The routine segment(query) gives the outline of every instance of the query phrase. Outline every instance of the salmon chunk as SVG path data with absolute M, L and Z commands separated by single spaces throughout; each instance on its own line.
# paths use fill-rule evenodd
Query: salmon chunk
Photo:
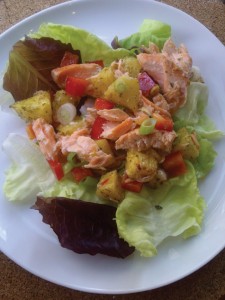
M 58 154 L 58 149 L 57 145 L 55 132 L 53 126 L 47 123 L 44 119 L 40 118 L 39 118 L 32 122 L 32 128 L 40 148 L 41 152 L 43 153 L 47 160 L 54 160 L 57 158 Z
M 168 39 L 165 43 L 163 48 L 162 50 L 162 54 L 164 55 L 171 61 L 180 68 L 189 79 L 191 77 L 192 63 L 192 59 L 189 54 L 185 46 L 182 44 L 178 47 L 176 47 L 176 46 L 171 39 Z
M 172 41 L 170 39 L 165 45 L 163 49 L 162 53 L 140 53 L 137 58 L 143 70 L 149 74 L 159 85 L 161 89 L 163 95 L 165 99 L 169 105 L 170 112 L 174 113 L 177 109 L 185 104 L 186 100 L 187 91 L 187 87 L 189 83 L 189 79 L 191 72 L 192 63 L 191 59 L 188 54 L 185 47 L 181 45 L 179 48 L 176 48 Z
M 108 122 L 104 125 L 103 126 L 103 132 L 101 135 L 101 137 L 112 140 L 116 140 L 122 135 L 123 135 L 131 130 L 135 127 L 135 124 L 131 117 L 128 118 L 120 123 L 116 122 Z
M 58 145 L 61 149 L 62 153 L 66 155 L 67 154 L 70 152 L 74 152 L 76 151 L 72 151 L 71 148 L 76 143 L 77 139 L 81 136 L 88 136 L 89 132 L 86 128 L 78 130 L 77 130 L 73 132 L 70 136 L 63 136 L 59 138 Z
M 102 68 L 98 64 L 92 63 L 85 63 L 81 64 L 73 64 L 62 67 L 57 68 L 52 70 L 51 74 L 54 81 L 59 87 L 64 88 L 66 78 L 69 76 L 86 79 L 99 73 Z
M 74 152 L 81 161 L 85 161 L 88 163 L 83 167 L 90 168 L 99 169 L 103 169 L 110 164 L 111 164 L 112 160 L 112 156 L 111 154 L 107 154 L 101 150 L 100 149 L 95 141 L 88 136 L 88 132 L 89 133 L 87 129 L 82 129 L 77 131 L 76 131 L 70 136 L 65 136 L 61 137 L 60 142 L 63 155 L 64 154 L 66 154 L 70 152 Z
M 127 113 L 122 110 L 118 108 L 114 108 L 112 109 L 107 109 L 99 110 L 97 113 L 103 118 L 109 121 L 116 122 L 121 122 L 127 119 L 130 116 Z
M 143 151 L 147 150 L 151 148 L 158 149 L 168 153 L 171 151 L 173 142 L 176 137 L 176 133 L 173 131 L 170 132 L 166 131 L 161 131 L 155 130 L 152 134 L 146 135 L 142 135 L 140 134 L 138 129 L 135 129 L 123 135 L 116 141 L 115 146 L 116 149 L 135 149 L 139 151 Z

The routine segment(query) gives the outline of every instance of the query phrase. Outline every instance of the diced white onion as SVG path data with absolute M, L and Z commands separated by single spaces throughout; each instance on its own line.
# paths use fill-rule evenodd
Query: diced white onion
M 66 103 L 62 105 L 61 105 L 58 110 L 57 113 L 57 119 L 62 125 L 66 125 L 70 123 L 75 117 L 77 113 L 76 107 L 71 103 Z

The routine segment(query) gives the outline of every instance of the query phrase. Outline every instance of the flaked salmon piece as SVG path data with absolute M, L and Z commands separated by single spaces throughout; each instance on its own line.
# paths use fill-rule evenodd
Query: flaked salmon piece
M 61 149 L 62 153 L 66 155 L 70 152 L 74 152 L 71 150 L 70 150 L 76 142 L 78 138 L 78 137 L 83 136 L 87 136 L 89 135 L 89 131 L 87 128 L 84 128 L 77 130 L 73 132 L 70 136 L 61 136 L 58 141 L 57 144 L 58 144 L 57 146 Z
M 118 108 L 111 108 L 113 109 L 108 109 L 98 110 L 97 113 L 100 116 L 105 119 L 109 121 L 116 122 L 121 122 L 127 119 L 130 116 L 127 113 L 122 110 Z
M 177 109 L 185 104 L 186 100 L 186 96 L 185 95 L 185 100 L 183 104 L 184 94 L 182 90 L 177 82 L 176 81 L 173 87 L 173 88 L 165 93 L 164 94 L 164 98 L 165 98 L 167 102 L 169 107 L 169 111 L 170 111 L 172 115 Z
M 51 74 L 54 81 L 59 87 L 64 88 L 65 86 L 65 81 L 68 76 L 69 76 L 86 79 L 97 74 L 101 71 L 102 67 L 99 65 L 95 63 L 83 63 L 81 64 L 73 64 L 62 67 L 56 68 L 51 71 Z
M 94 156 L 88 161 L 90 162 L 83 167 L 89 168 L 96 169 L 104 169 L 109 166 L 112 162 L 113 158 L 111 154 L 107 154 L 101 150 L 100 150 L 96 153 L 98 154 Z
M 135 129 L 123 135 L 116 141 L 115 146 L 116 149 L 135 149 L 139 151 L 144 151 L 149 149 L 152 148 L 156 149 L 161 150 L 166 153 L 168 153 L 171 151 L 173 142 L 176 137 L 176 135 L 175 131 L 167 132 L 169 131 L 161 131 L 155 130 L 152 134 L 146 135 L 142 135 L 139 133 L 139 129 Z
M 151 42 L 150 41 L 148 47 L 144 46 L 141 47 L 142 52 L 150 54 L 155 54 L 160 52 L 160 51 L 158 47 L 155 43 Z
M 185 104 L 186 100 L 187 91 L 187 87 L 189 83 L 189 79 L 184 73 L 173 61 L 169 60 L 166 56 L 161 53 L 153 54 L 140 53 L 137 57 L 139 62 L 143 69 L 145 71 L 158 83 L 162 91 L 162 93 L 166 100 L 169 104 L 174 102 L 177 105 L 173 105 L 173 113 L 177 109 Z M 170 94 L 173 90 L 173 98 L 165 96 L 169 93 Z
M 158 93 L 160 94 L 158 94 L 152 98 L 153 103 L 158 107 L 159 107 L 165 111 L 169 111 L 170 110 L 170 106 L 162 94 Z
M 171 117 L 171 116 L 168 110 L 165 109 L 161 107 L 155 103 L 151 102 L 149 99 L 142 95 L 141 94 L 141 98 L 142 104 L 146 111 L 150 112 L 150 116 L 151 115 L 156 112 L 162 115 L 169 117 Z M 169 105 L 168 106 L 169 108 Z
M 85 116 L 85 120 L 88 127 L 92 127 L 93 124 L 97 116 L 97 110 L 94 108 L 87 108 L 87 112 Z
M 43 153 L 47 160 L 55 160 L 57 157 L 59 152 L 59 148 L 57 146 L 56 135 L 53 126 L 47 123 L 44 119 L 41 118 L 35 119 L 32 124 L 32 128 L 39 145 L 41 152 Z
M 166 41 L 162 50 L 162 54 L 166 56 L 166 57 L 177 65 L 184 73 L 188 78 L 190 78 L 192 73 L 191 74 L 192 66 L 192 59 L 189 54 L 186 47 L 182 44 L 178 47 L 176 47 L 176 46 L 171 39 L 171 38 Z
M 131 117 L 128 118 L 120 123 L 116 122 L 107 122 L 107 123 L 103 125 L 103 131 L 101 135 L 102 138 L 106 138 L 112 140 L 116 140 L 122 135 L 135 128 L 135 124 Z
M 138 125 L 141 125 L 143 122 L 144 121 L 147 119 L 149 119 L 149 115 L 143 111 L 139 110 L 136 112 L 135 113 L 135 117 L 133 118 L 134 122 Z
M 174 84 L 177 82 L 181 88 L 184 92 L 186 88 L 189 81 L 187 77 L 183 74 L 182 70 L 177 67 L 174 62 L 173 62 L 169 60 L 163 55 L 161 53 L 153 54 L 139 53 L 141 54 L 137 55 L 138 60 L 142 67 L 144 71 L 146 71 L 160 86 L 164 94 L 165 93 L 169 91 L 170 91 Z
M 83 167 L 90 168 L 100 169 L 104 168 L 110 164 L 111 164 L 112 160 L 112 156 L 111 154 L 107 154 L 100 149 L 95 141 L 88 136 L 86 135 L 88 131 L 85 132 L 85 129 L 84 128 L 82 133 L 82 130 L 75 132 L 70 136 L 62 137 L 60 143 L 61 143 L 62 153 L 66 154 L 67 153 L 71 152 L 75 152 L 78 157 L 81 161 L 85 161 L 88 163 Z

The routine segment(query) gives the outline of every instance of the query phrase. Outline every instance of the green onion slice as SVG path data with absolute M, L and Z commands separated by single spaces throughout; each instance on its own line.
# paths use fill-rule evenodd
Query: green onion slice
M 139 133 L 142 135 L 147 135 L 153 132 L 154 128 L 155 128 L 156 120 L 153 118 L 149 118 L 145 120 L 144 120 L 141 125 L 139 129 Z
M 66 162 L 63 166 L 63 168 L 64 174 L 68 174 L 75 166 L 76 165 L 72 162 Z
M 67 157 L 67 161 L 70 162 L 72 162 L 74 158 L 76 155 L 76 153 L 74 152 L 70 152 Z
M 62 125 L 66 125 L 73 121 L 77 113 L 76 107 L 71 103 L 66 103 L 62 105 L 61 105 L 57 111 L 56 115 L 57 119 L 57 121 L 61 123 Z

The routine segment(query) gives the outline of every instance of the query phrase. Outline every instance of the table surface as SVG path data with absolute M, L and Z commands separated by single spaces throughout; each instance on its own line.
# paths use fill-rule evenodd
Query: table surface
M 0 299 L 59 299 L 86 299 L 84 300 L 118 299 L 123 300 L 128 299 L 181 300 L 196 300 L 194 299 L 203 300 L 220 300 L 225 299 L 225 249 L 210 262 L 199 270 L 185 278 L 177 282 L 161 288 L 146 292 L 129 295 L 96 295 L 68 289 L 43 280 L 31 274 L 17 265 L 0 252 Z M 196 18 L 215 34 L 221 42 L 225 45 L 225 6 L 221 0 L 167 0 L 161 1 L 184 11 Z M 45 8 L 66 1 L 54 0 L 41 0 L 37 1 L 21 0 L 0 0 L 0 32 L 2 32 L 14 24 L 26 17 Z

